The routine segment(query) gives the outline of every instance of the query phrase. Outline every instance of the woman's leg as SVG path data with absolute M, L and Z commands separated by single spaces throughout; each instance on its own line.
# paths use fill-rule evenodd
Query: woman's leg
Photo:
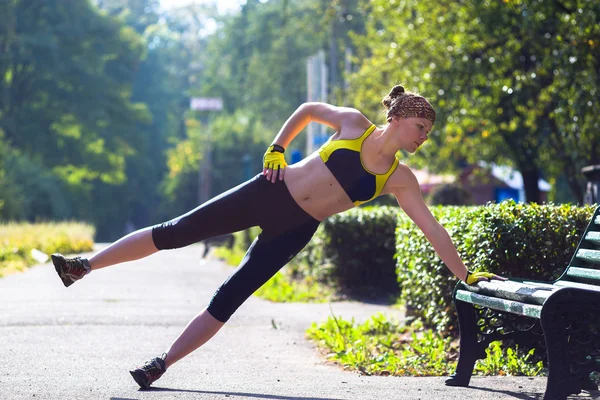
M 62 255 L 58 254 L 53 257 L 53 261 L 61 278 L 69 285 L 91 271 L 117 264 L 144 258 L 161 250 L 181 248 L 200 241 L 210 237 L 238 231 L 257 225 L 257 218 L 256 205 L 259 204 L 258 176 L 225 192 L 183 215 L 158 225 L 141 229 L 121 238 L 88 259 L 65 259 Z
M 167 368 L 201 346 L 214 336 L 221 328 L 225 323 L 215 319 L 205 308 L 192 320 L 188 324 L 169 348 L 166 352 L 167 356 L 165 362 Z
M 263 231 L 251 245 L 239 266 L 216 291 L 208 307 L 197 315 L 186 327 L 165 353 L 130 372 L 138 384 L 143 388 L 147 388 L 155 381 L 162 376 L 168 367 L 195 350 L 211 339 L 245 300 L 286 264 L 308 243 L 320 223 L 310 216 L 295 203 L 283 181 L 273 184 L 268 181 L 260 174 L 256 188 L 260 193 L 244 197 L 254 204 L 241 211 L 236 204 L 231 203 L 231 213 L 226 213 L 226 217 L 237 223 L 252 216 Z M 180 237 L 164 234 L 156 229 L 153 233 L 157 248 L 161 248 L 160 242 L 166 249 L 169 242 L 180 242 L 191 239 L 185 235 Z M 188 220 L 183 225 L 194 225 L 194 221 Z M 170 224 L 164 224 L 163 229 L 169 229 Z M 214 222 L 224 218 L 221 214 Z M 173 225 L 178 225 L 181 221 L 173 221 Z M 163 238 L 157 242 L 157 237 Z M 189 228 L 182 228 L 184 232 Z
M 297 254 L 308 242 L 314 233 L 319 222 L 314 220 L 302 226 L 287 232 L 272 236 L 263 232 L 257 237 L 248 250 L 240 265 L 225 281 L 217 290 L 212 299 L 209 306 L 197 315 L 188 325 L 166 352 L 166 368 L 201 346 L 213 337 L 243 302 Z
M 113 243 L 100 251 L 88 259 L 91 266 L 91 270 L 95 270 L 120 263 L 131 261 L 146 257 L 157 252 L 158 250 L 155 245 L 152 236 L 152 231 L 153 227 L 148 227 L 143 229 L 133 232 Z

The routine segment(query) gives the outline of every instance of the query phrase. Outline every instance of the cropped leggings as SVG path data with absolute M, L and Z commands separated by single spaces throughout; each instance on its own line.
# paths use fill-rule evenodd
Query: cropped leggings
M 269 182 L 264 175 L 260 174 L 250 180 L 233 188 L 210 200 L 184 215 L 153 227 L 152 235 L 155 246 L 160 250 L 179 248 L 195 243 L 210 237 L 244 230 L 253 226 L 258 226 L 263 230 L 250 246 L 238 268 L 229 276 L 215 292 L 208 306 L 209 313 L 219 321 L 226 322 L 242 303 L 296 255 L 309 242 L 320 222 L 301 209 L 292 197 L 283 181 Z

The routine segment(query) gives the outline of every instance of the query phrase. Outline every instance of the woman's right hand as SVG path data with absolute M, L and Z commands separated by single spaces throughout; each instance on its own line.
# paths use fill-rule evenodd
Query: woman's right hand
M 487 281 L 496 280 L 505 281 L 508 279 L 492 273 L 486 272 L 472 272 L 468 271 L 465 281 L 469 285 L 473 285 L 481 281 Z
M 278 145 L 271 145 L 267 150 L 263 158 L 263 174 L 266 176 L 267 180 L 274 183 L 278 177 L 280 181 L 284 179 L 285 171 L 287 164 L 285 160 L 284 153 L 285 149 Z

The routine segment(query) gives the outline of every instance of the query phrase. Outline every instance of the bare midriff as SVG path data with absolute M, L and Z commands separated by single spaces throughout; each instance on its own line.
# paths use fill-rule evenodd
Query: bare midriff
M 297 163 L 287 167 L 285 173 L 285 183 L 290 193 L 299 206 L 310 215 L 317 220 L 321 221 L 332 215 L 342 212 L 354 207 L 353 203 L 346 193 L 322 160 L 317 152 Z
M 286 168 L 284 181 L 290 193 L 299 206 L 310 215 L 317 220 L 321 221 L 333 215 L 355 207 L 352 201 L 319 156 L 317 151 L 301 161 Z M 382 194 L 389 193 L 385 188 Z

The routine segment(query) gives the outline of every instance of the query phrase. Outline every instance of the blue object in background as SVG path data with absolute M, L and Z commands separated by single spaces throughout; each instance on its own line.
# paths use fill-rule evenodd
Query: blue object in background
M 516 201 L 514 202 L 519 202 L 519 190 L 507 187 L 506 187 L 504 188 L 496 188 L 496 196 L 495 194 L 496 199 L 495 199 L 498 204 L 504 200 L 510 199 L 514 199 Z
M 248 180 L 248 179 L 252 178 L 253 174 L 252 169 L 252 159 L 250 155 L 249 154 L 245 154 L 242 159 L 244 175 L 244 180 Z
M 302 154 L 300 150 L 299 150 L 296 149 L 291 152 L 291 164 L 294 164 L 298 162 L 302 159 Z
M 315 134 L 313 137 L 313 143 L 314 147 L 321 147 L 329 138 L 329 136 L 324 134 Z

